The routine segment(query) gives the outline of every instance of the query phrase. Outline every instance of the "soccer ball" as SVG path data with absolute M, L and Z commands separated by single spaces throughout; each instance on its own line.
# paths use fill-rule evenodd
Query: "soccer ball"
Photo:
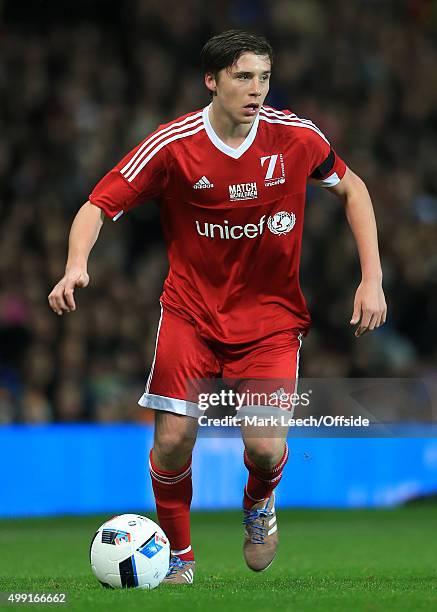
M 169 567 L 170 547 L 168 539 L 160 527 L 154 522 L 146 517 L 133 514 L 125 514 L 112 518 L 101 526 L 93 537 L 90 548 L 90 559 L 92 571 L 103 587 L 112 588 L 133 588 L 152 589 L 158 586 L 166 575 Z

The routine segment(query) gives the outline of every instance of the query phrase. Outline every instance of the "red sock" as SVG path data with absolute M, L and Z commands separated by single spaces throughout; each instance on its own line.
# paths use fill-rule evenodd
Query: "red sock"
M 244 490 L 244 494 L 243 505 L 244 509 L 249 509 L 258 502 L 269 498 L 274 490 L 281 480 L 283 469 L 288 459 L 288 446 L 286 442 L 284 453 L 279 463 L 270 470 L 261 469 L 250 460 L 245 450 L 244 453 L 244 462 L 249 472 L 248 482 Z
M 178 556 L 185 561 L 194 560 L 194 555 L 191 547 L 190 534 L 190 508 L 192 496 L 191 461 L 191 457 L 181 469 L 173 471 L 163 471 L 155 466 L 152 456 L 152 449 L 150 453 L 150 471 L 159 523 L 169 539 L 172 553 Z

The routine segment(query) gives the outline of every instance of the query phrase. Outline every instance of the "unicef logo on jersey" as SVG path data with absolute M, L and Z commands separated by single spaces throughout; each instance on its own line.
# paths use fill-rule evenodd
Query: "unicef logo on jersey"
M 296 215 L 292 212 L 280 211 L 269 217 L 267 224 L 269 229 L 273 234 L 280 235 L 286 234 L 292 230 L 294 226 L 296 221 Z
M 223 224 L 217 223 L 202 222 L 196 219 L 195 223 L 197 232 L 200 236 L 213 239 L 218 238 L 222 240 L 237 240 L 246 238 L 253 239 L 260 237 L 265 233 L 266 223 L 266 215 L 263 215 L 257 223 L 248 223 L 240 225 L 231 225 L 228 220 L 224 220 Z M 278 235 L 282 235 L 291 231 L 294 226 L 297 218 L 293 212 L 280 211 L 269 217 L 267 221 L 267 225 L 271 233 Z

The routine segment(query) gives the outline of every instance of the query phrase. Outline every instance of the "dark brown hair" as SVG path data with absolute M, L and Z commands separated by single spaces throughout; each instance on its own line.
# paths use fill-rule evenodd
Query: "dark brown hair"
M 215 77 L 220 70 L 231 67 L 244 52 L 251 52 L 257 55 L 269 57 L 271 64 L 273 63 L 273 51 L 271 46 L 267 40 L 262 36 L 250 33 L 240 30 L 228 30 L 209 39 L 201 51 L 201 62 L 203 74 L 212 73 Z

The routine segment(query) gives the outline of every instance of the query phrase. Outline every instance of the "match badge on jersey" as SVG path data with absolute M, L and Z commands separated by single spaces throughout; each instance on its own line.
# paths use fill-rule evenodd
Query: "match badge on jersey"
M 235 201 L 244 200 L 254 199 L 258 198 L 258 190 L 256 182 L 250 182 L 248 183 L 244 183 L 229 185 L 229 196 L 231 201 Z
M 267 168 L 265 177 L 264 181 L 265 187 L 268 187 L 285 183 L 285 166 L 282 153 L 260 157 L 261 166 Z

